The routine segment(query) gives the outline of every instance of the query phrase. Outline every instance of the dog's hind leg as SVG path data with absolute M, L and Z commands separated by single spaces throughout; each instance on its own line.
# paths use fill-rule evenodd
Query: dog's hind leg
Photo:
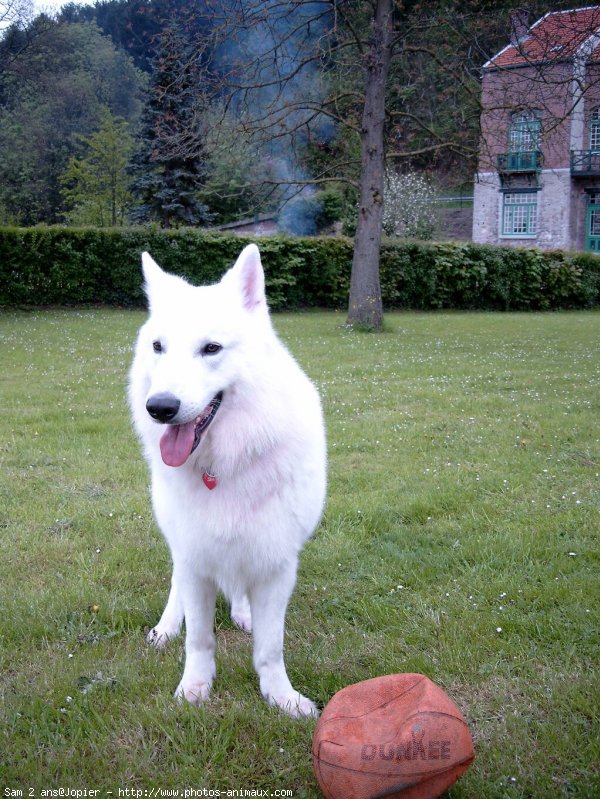
M 160 620 L 154 628 L 148 634 L 147 639 L 149 643 L 158 648 L 163 648 L 173 638 L 179 635 L 184 618 L 183 604 L 173 574 L 169 596 L 168 600 Z
M 284 625 L 287 605 L 295 583 L 296 564 L 286 564 L 278 574 L 267 583 L 254 586 L 250 596 L 253 624 L 254 646 L 253 662 L 259 678 L 261 691 L 264 697 L 270 705 L 275 705 L 292 717 L 311 716 L 318 716 L 317 708 L 312 701 L 295 690 L 290 683 L 284 664 L 283 653 Z
M 251 610 L 248 598 L 245 594 L 241 596 L 233 596 L 231 600 L 231 617 L 233 621 L 239 628 L 248 633 L 252 632 L 252 621 Z

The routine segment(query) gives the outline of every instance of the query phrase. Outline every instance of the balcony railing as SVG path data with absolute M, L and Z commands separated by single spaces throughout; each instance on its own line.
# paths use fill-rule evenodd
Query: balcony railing
M 600 153 L 589 150 L 573 150 L 571 153 L 571 175 L 584 177 L 591 176 L 600 176 Z
M 532 151 L 508 152 L 497 156 L 497 161 L 498 171 L 504 173 L 515 173 L 536 172 L 541 170 L 542 158 L 542 153 L 538 150 Z

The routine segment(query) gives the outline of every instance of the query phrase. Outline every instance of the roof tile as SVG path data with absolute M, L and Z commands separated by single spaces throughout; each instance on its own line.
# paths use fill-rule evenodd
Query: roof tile
M 590 7 L 548 13 L 529 28 L 527 35 L 518 45 L 510 44 L 485 64 L 484 68 L 493 68 L 517 66 L 572 58 L 580 47 L 596 32 L 600 33 L 600 6 L 588 6 Z

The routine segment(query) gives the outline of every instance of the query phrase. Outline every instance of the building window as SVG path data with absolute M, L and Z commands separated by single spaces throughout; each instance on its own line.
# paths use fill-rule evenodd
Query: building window
M 541 128 L 540 112 L 533 110 L 525 110 L 511 114 L 511 122 L 509 130 L 509 152 L 529 152 L 538 150 Z
M 589 230 L 589 234 L 596 237 L 600 236 L 600 193 L 594 191 L 590 196 L 589 201 L 590 221 Z
M 589 127 L 589 147 L 592 152 L 600 152 L 600 107 L 596 107 L 591 113 Z
M 600 255 L 600 191 L 589 191 L 587 199 L 587 219 L 586 242 L 586 250 Z
M 537 192 L 508 192 L 503 195 L 502 230 L 502 236 L 525 237 L 535 237 L 537 230 Z

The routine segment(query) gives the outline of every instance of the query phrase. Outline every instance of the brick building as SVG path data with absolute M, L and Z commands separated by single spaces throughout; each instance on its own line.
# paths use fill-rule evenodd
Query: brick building
M 511 43 L 484 65 L 483 71 L 480 157 L 474 192 L 473 241 L 484 243 L 600 251 L 600 5 L 561 12 L 550 12 L 528 28 L 525 12 L 515 12 L 511 18 Z

